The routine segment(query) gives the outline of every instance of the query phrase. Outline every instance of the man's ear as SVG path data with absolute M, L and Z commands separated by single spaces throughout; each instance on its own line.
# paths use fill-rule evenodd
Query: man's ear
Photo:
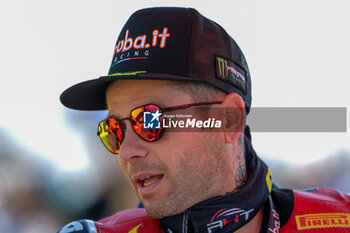
M 237 141 L 243 129 L 245 122 L 245 107 L 242 97 L 235 93 L 231 93 L 227 95 L 223 101 L 220 106 L 222 109 L 221 113 L 223 113 L 222 120 L 223 118 L 223 129 L 225 133 L 225 138 L 226 142 L 231 142 L 229 143 L 235 142 Z

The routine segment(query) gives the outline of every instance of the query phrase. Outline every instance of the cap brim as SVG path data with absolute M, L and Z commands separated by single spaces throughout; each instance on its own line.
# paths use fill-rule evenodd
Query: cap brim
M 167 80 L 180 81 L 203 82 L 208 82 L 208 80 L 198 79 L 193 78 L 189 77 L 165 74 L 149 73 L 144 74 L 119 76 L 103 76 L 99 78 L 86 81 L 82 82 L 70 87 L 61 94 L 60 99 L 61 103 L 66 107 L 78 110 L 107 110 L 106 101 L 106 90 L 110 84 L 118 80 L 132 80 L 136 79 L 155 80 Z

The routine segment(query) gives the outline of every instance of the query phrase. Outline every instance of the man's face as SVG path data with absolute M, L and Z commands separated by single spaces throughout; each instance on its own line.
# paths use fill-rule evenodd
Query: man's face
M 233 189 L 234 181 L 226 176 L 232 172 L 225 150 L 223 133 L 201 132 L 165 132 L 161 139 L 154 142 L 148 142 L 138 137 L 131 126 L 128 120 L 122 122 L 126 125 L 125 137 L 119 151 L 118 160 L 123 170 L 149 214 L 155 219 L 180 213 L 195 204 L 211 197 L 224 194 L 228 191 Z M 168 81 L 146 80 L 120 80 L 111 85 L 107 91 L 107 102 L 110 115 L 115 115 L 118 119 L 129 117 L 130 112 L 133 108 L 150 103 L 156 104 L 163 108 L 196 102 L 189 95 L 171 86 Z

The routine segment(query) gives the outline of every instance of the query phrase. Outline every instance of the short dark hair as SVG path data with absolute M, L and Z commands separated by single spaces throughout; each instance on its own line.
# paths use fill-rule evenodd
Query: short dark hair
M 227 93 L 208 83 L 200 82 L 191 82 L 175 81 L 170 84 L 175 88 L 179 90 L 189 94 L 194 100 L 199 102 L 214 101 L 218 100 L 219 97 L 227 95 Z M 244 126 L 243 129 L 238 140 L 239 144 L 243 147 L 242 148 L 244 154 L 244 130 Z
M 199 101 L 213 101 L 217 100 L 218 97 L 226 95 L 226 93 L 222 91 L 213 85 L 209 84 L 210 83 L 198 82 L 189 82 L 175 81 L 170 84 L 174 86 L 173 87 L 191 95 L 194 100 Z

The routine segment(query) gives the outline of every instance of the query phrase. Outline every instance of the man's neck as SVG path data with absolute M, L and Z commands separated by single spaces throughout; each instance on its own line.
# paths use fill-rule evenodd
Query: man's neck
M 160 220 L 164 228 L 169 232 L 180 233 L 193 231 L 197 233 L 221 231 L 222 232 L 236 232 L 240 233 L 245 232 L 260 233 L 262 228 L 266 232 L 265 222 L 269 222 L 269 207 L 263 208 L 268 201 L 271 187 L 267 181 L 270 177 L 270 173 L 268 167 L 256 155 L 254 150 L 247 145 L 246 150 L 247 162 L 247 170 L 248 178 L 243 186 L 239 191 L 229 193 L 225 195 L 211 198 L 196 204 L 187 209 L 184 213 L 165 217 Z M 268 216 L 266 220 L 264 216 Z M 264 208 L 266 213 L 264 213 Z

